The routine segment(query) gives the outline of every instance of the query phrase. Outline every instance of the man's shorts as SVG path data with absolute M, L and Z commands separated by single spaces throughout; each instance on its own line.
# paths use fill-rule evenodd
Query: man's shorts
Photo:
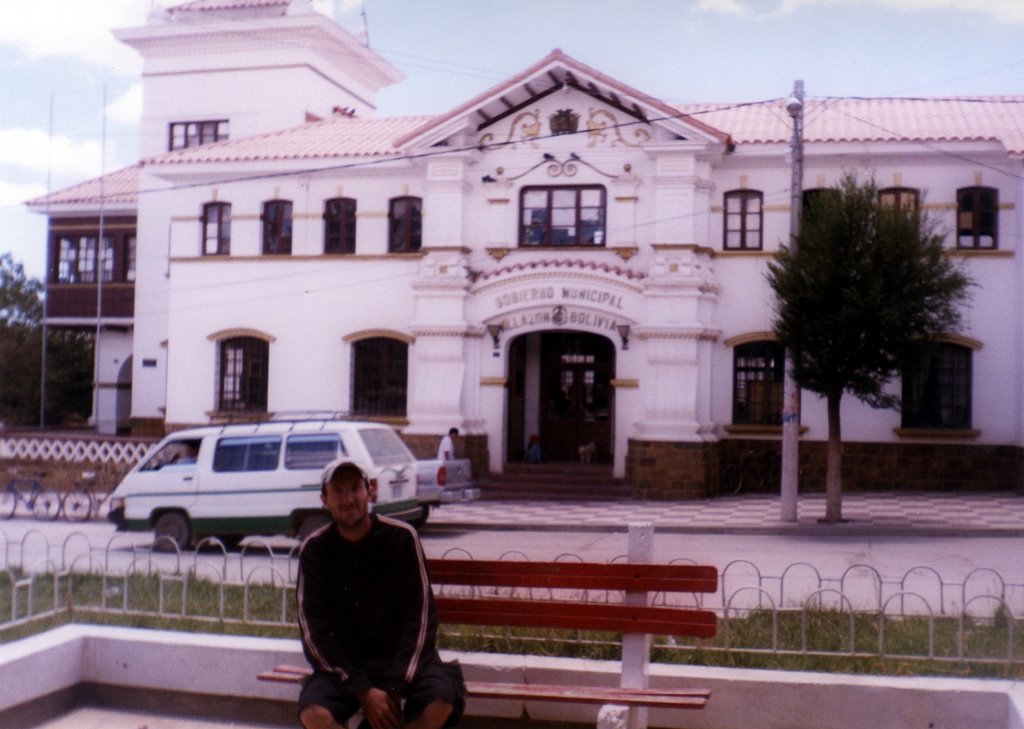
M 402 695 L 404 702 L 404 713 L 406 721 L 414 719 L 435 699 L 441 699 L 452 706 L 453 710 L 445 726 L 450 727 L 455 726 L 463 713 L 466 695 L 464 681 L 458 662 L 444 663 L 435 655 L 434 660 L 426 664 Z M 360 709 L 359 700 L 353 695 L 341 692 L 332 675 L 316 670 L 303 685 L 299 699 L 298 710 L 300 714 L 308 705 L 319 705 L 325 707 L 339 724 L 343 724 Z

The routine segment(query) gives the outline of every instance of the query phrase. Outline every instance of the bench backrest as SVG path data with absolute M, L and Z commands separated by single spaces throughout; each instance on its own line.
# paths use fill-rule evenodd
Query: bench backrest
M 576 629 L 628 633 L 714 637 L 718 620 L 713 612 L 688 608 L 631 604 L 614 600 L 594 601 L 577 594 L 565 599 L 550 595 L 538 599 L 528 588 L 580 591 L 606 591 L 622 593 L 708 593 L 717 591 L 718 575 L 715 567 L 690 565 L 606 564 L 571 562 L 521 562 L 440 559 L 427 561 L 431 579 L 439 593 L 436 600 L 440 621 L 452 624 Z M 490 591 L 451 589 L 457 586 L 473 588 L 508 588 L 509 596 L 491 595 Z

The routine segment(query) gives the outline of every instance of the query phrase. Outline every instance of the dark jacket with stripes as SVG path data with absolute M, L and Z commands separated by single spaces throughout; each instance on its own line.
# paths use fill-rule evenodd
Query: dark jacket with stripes
M 355 544 L 344 540 L 332 524 L 309 537 L 301 548 L 297 588 L 298 614 L 304 652 L 313 668 L 334 675 L 342 691 L 351 693 L 374 685 L 386 689 L 404 690 L 425 663 L 436 656 L 437 618 L 422 548 L 413 528 L 405 523 L 371 514 L 371 529 L 365 538 Z

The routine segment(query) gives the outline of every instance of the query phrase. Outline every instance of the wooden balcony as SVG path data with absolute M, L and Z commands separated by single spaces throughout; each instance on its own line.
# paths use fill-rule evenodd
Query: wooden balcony
M 97 284 L 50 284 L 47 291 L 46 312 L 47 318 L 72 318 L 95 319 L 97 315 Z M 134 283 L 104 283 L 102 294 L 102 314 L 104 318 L 132 318 L 134 314 Z

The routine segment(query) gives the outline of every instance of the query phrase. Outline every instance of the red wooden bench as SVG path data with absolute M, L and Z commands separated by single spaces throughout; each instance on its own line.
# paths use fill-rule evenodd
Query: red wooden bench
M 716 592 L 718 585 L 717 569 L 709 566 L 562 562 L 519 562 L 437 559 L 428 561 L 440 622 L 450 625 L 498 626 L 596 631 L 629 635 L 660 635 L 711 638 L 716 634 L 717 622 L 715 612 L 650 603 L 652 595 Z M 469 681 L 466 688 L 472 697 L 697 709 L 704 708 L 711 691 L 698 688 L 655 689 L 642 687 L 593 687 L 535 684 L 494 683 Z M 279 666 L 258 676 L 261 680 L 300 682 L 311 672 L 307 667 Z M 585 591 L 600 592 L 601 601 L 588 600 Z M 557 593 L 571 590 L 569 597 Z

